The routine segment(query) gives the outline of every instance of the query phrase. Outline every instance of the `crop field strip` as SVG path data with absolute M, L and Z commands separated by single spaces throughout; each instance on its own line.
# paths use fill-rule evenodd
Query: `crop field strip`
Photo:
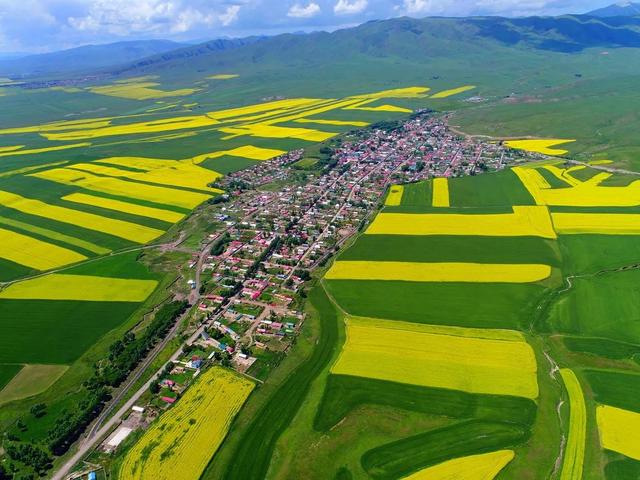
M 143 479 L 166 480 L 175 479 L 176 471 L 188 478 L 199 478 L 211 458 L 222 443 L 235 416 L 255 386 L 248 380 L 220 367 L 213 367 L 206 371 L 175 405 L 147 430 L 143 436 L 127 454 L 121 466 L 119 478 L 124 480 Z
M 401 185 L 392 185 L 389 190 L 389 192 L 385 201 L 385 206 L 399 206 L 402 202 L 404 187 Z
M 433 207 L 437 207 L 441 208 L 450 206 L 450 200 L 448 178 L 434 178 L 433 181 L 433 199 L 432 203 Z
M 598 405 L 596 411 L 596 416 L 601 445 L 605 449 L 617 452 L 636 460 L 640 460 L 640 413 L 622 409 L 606 405 Z
M 569 369 L 564 368 L 559 370 L 569 397 L 569 422 L 568 431 L 560 479 L 563 480 L 570 480 L 582 478 L 586 444 L 587 416 L 585 401 L 582 388 L 574 372 Z
M 0 406 L 7 403 L 36 395 L 44 391 L 56 382 L 69 368 L 65 365 L 47 365 L 27 364 L 3 387 L 5 388 L 0 387 Z
M 514 206 L 512 214 L 449 214 L 445 213 L 423 214 L 382 213 L 377 216 L 366 231 L 368 235 L 382 234 L 401 235 L 458 235 L 481 236 L 536 236 L 544 238 L 556 238 L 547 207 Z
M 104 302 L 142 302 L 155 290 L 158 282 L 154 280 L 121 279 L 117 278 L 61 274 L 51 274 L 29 280 L 21 281 L 14 283 L 0 291 L 0 299 L 74 300 Z
M 493 480 L 508 463 L 513 459 L 515 454 L 512 450 L 498 450 L 498 451 L 458 458 L 446 461 L 442 463 L 425 469 L 405 477 L 403 480 Z
M 422 282 L 465 282 L 498 283 L 531 283 L 541 281 L 547 278 L 552 274 L 550 265 L 532 264 L 505 264 L 457 263 L 451 262 L 431 263 L 380 261 L 348 261 L 342 260 L 335 262 L 324 277 L 329 280 L 380 280 Z
M 111 218 L 104 217 L 72 209 L 48 204 L 39 200 L 28 198 L 5 191 L 0 191 L 0 204 L 18 211 L 77 226 L 91 230 L 95 230 L 138 243 L 146 243 L 160 236 L 163 232 L 159 230 Z
M 602 186 L 601 183 L 608 178 L 610 174 L 594 173 L 590 180 L 580 181 L 574 178 L 574 186 L 566 185 L 562 188 L 553 188 L 541 174 L 539 170 L 544 166 L 527 166 L 525 167 L 513 167 L 512 171 L 516 174 L 535 200 L 537 205 L 585 207 L 631 207 L 640 205 L 640 180 L 634 181 L 625 186 Z
M 347 323 L 347 340 L 339 358 L 330 371 L 334 374 L 352 375 L 424 386 L 462 390 L 471 393 L 497 394 L 517 396 L 534 399 L 538 396 L 536 375 L 537 367 L 533 352 L 525 340 L 514 332 L 486 332 L 490 338 L 474 337 L 472 332 L 461 329 L 434 328 L 426 325 L 368 319 L 348 318 Z

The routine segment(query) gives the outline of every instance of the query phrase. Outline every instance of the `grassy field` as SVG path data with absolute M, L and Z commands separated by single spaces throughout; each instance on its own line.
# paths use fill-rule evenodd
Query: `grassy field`
M 15 376 L 23 367 L 23 365 L 13 364 L 0 364 L 0 391 L 9 383 L 11 379 L 15 377 Z
M 337 320 L 335 311 L 322 287 L 317 286 L 309 294 L 310 300 L 320 316 L 321 324 L 320 336 L 311 356 L 303 361 L 291 374 L 288 378 L 265 402 L 244 434 L 233 454 L 233 461 L 229 463 L 224 472 L 210 468 L 206 470 L 202 478 L 233 478 L 262 479 L 268 470 L 275 444 L 282 433 L 289 425 L 298 411 L 313 381 L 326 365 L 335 351 L 337 339 Z
M 578 334 L 587 336 L 640 344 L 640 327 L 636 320 L 640 314 L 640 306 L 628 299 L 637 297 L 640 292 L 639 288 L 640 270 L 629 270 L 589 277 L 574 279 L 575 287 L 563 294 L 553 306 L 546 324 L 546 328 L 570 334 Z
M 528 431 L 524 428 L 515 424 L 475 421 L 466 421 L 380 446 L 367 452 L 362 456 L 362 465 L 372 478 L 390 480 L 400 478 L 424 468 L 450 459 L 473 454 L 484 453 L 523 442 L 528 436 Z

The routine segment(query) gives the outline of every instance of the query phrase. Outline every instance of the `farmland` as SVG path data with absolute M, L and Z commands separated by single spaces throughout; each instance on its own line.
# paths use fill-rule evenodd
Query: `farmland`
M 602 186 L 603 176 L 587 167 L 575 169 L 561 163 L 547 163 L 515 168 L 537 172 L 546 181 L 544 191 L 564 190 L 565 206 L 540 195 L 540 183 L 533 184 L 517 170 L 447 181 L 450 206 L 433 198 L 436 187 L 427 181 L 392 188 L 381 211 L 348 249 L 342 251 L 325 273 L 323 283 L 332 300 L 344 311 L 340 349 L 313 388 L 297 419 L 283 436 L 270 470 L 273 478 L 288 478 L 292 475 L 316 479 L 318 468 L 351 478 L 467 478 L 466 464 L 486 469 L 487 478 L 545 478 L 551 474 L 560 448 L 557 478 L 624 478 L 637 468 L 633 446 L 638 442 L 637 431 L 620 425 L 633 425 L 640 409 L 635 394 L 640 373 L 637 362 L 640 342 L 633 319 L 638 318 L 635 306 L 638 255 L 631 206 L 612 205 L 614 197 L 627 204 L 624 190 L 634 183 L 619 183 L 612 174 Z M 565 214 L 601 228 L 576 231 L 566 228 Z M 305 451 L 304 463 L 281 456 L 285 445 Z M 544 265 L 548 272 L 518 280 L 511 274 L 528 265 L 530 273 Z M 582 190 L 591 187 L 587 211 Z M 561 370 L 549 373 L 549 362 L 557 362 Z M 358 442 L 352 449 L 343 450 L 357 434 Z M 337 456 L 335 463 L 322 460 L 319 455 Z M 397 421 L 395 430 L 384 422 L 386 418 Z M 377 423 L 369 420 L 373 414 L 382 417 Z M 612 456 L 605 451 L 614 451 L 627 457 Z M 477 179 L 477 193 L 469 190 Z M 481 199 L 474 209 L 473 198 Z
M 634 432 L 619 428 L 640 413 L 636 399 L 640 337 L 637 324 L 640 194 L 637 177 L 564 162 L 565 156 L 605 166 L 637 166 L 637 89 L 636 54 L 632 49 L 588 50 L 571 53 L 507 48 L 482 39 L 464 54 L 452 37 L 483 26 L 444 19 L 428 43 L 413 20 L 406 19 L 387 32 L 376 22 L 361 27 L 367 41 L 359 45 L 347 33 L 327 34 L 335 43 L 299 61 L 301 47 L 280 39 L 273 57 L 252 46 L 212 59 L 206 55 L 153 61 L 170 66 L 155 76 L 155 64 L 129 66 L 132 79 L 110 73 L 104 81 L 32 89 L 3 86 L 0 101 L 8 120 L 0 131 L 0 384 L 5 400 L 0 416 L 0 428 L 49 452 L 52 436 L 80 405 L 90 408 L 101 392 L 85 396 L 84 386 L 103 379 L 120 339 L 144 339 L 160 305 L 173 293 L 199 298 L 184 285 L 166 291 L 172 280 L 189 278 L 188 254 L 223 224 L 208 217 L 208 206 L 223 199 L 225 176 L 302 147 L 312 154 L 296 163 L 299 182 L 314 178 L 327 164 L 312 152 L 354 129 L 406 116 L 419 107 L 452 112 L 452 124 L 466 133 L 492 134 L 524 160 L 530 153 L 555 157 L 479 175 L 486 164 L 457 165 L 472 170 L 468 177 L 453 168 L 442 178 L 406 182 L 380 177 L 388 193 L 377 200 L 383 210 L 362 225 L 355 241 L 337 244 L 321 284 L 299 294 L 320 311 L 305 357 L 274 387 L 264 369 L 257 375 L 268 382 L 249 396 L 250 386 L 219 367 L 206 371 L 125 456 L 121 478 L 162 477 L 180 472 L 195 478 L 464 478 L 472 469 L 489 478 L 583 477 L 616 480 L 639 472 Z M 422 49 L 420 58 L 385 44 L 394 34 Z M 337 48 L 345 53 L 346 63 L 325 60 Z M 28 412 L 44 401 L 48 413 L 40 418 Z M 215 429 L 203 429 L 205 416 L 215 419 Z M 187 240 L 171 248 L 184 226 Z M 368 57 L 370 49 L 381 49 L 374 64 Z M 225 389 L 231 384 L 242 383 L 241 393 Z M 278 178 L 264 189 L 281 190 Z
M 96 105 L 94 112 L 78 111 L 68 116 L 36 116 L 3 124 L 0 134 L 0 289 L 0 363 L 3 383 L 19 393 L 7 395 L 0 417 L 2 429 L 15 428 L 17 419 L 26 422 L 28 431 L 19 435 L 47 449 L 57 418 L 68 418 L 74 409 L 92 407 L 77 389 L 95 373 L 93 367 L 108 358 L 111 344 L 121 338 L 142 338 L 158 307 L 171 293 L 161 290 L 175 280 L 175 266 L 157 266 L 145 260 L 145 250 L 153 245 L 170 244 L 178 239 L 178 229 L 188 227 L 192 211 L 205 207 L 224 191 L 218 186 L 223 176 L 370 123 L 407 114 L 413 110 L 389 104 L 397 100 L 418 105 L 428 101 L 428 87 L 409 87 L 335 98 L 303 96 L 270 101 L 257 97 L 253 103 L 236 100 L 219 103 L 193 99 L 216 83 L 238 81 L 238 75 L 219 74 L 198 86 L 170 86 L 156 78 L 141 78 L 79 88 L 51 90 L 51 100 L 71 109 Z M 8 96 L 8 102 L 29 101 L 40 93 L 17 89 Z M 48 415 L 27 419 L 31 406 L 46 400 Z M 41 365 L 57 369 L 44 383 L 35 369 Z M 11 381 L 22 384 L 32 375 L 32 388 L 13 388 Z M 183 244 L 197 246 L 203 240 L 197 233 Z
M 198 478 L 215 452 L 223 441 L 235 416 L 254 387 L 253 383 L 219 367 L 210 368 L 177 404 L 145 433 L 135 446 L 129 451 L 121 467 L 119 478 L 126 479 L 168 479 L 175 478 L 175 472 L 180 471 L 189 478 Z

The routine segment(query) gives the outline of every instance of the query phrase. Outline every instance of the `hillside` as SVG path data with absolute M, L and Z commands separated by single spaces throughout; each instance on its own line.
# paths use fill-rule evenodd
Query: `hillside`
M 640 16 L 640 4 L 632 2 L 620 2 L 606 7 L 589 12 L 588 15 L 598 17 L 608 18 L 608 17 L 631 16 Z
M 426 60 L 452 56 L 497 53 L 505 53 L 505 48 L 516 48 L 566 53 L 579 52 L 592 47 L 640 47 L 640 19 L 603 19 L 598 21 L 586 16 L 562 16 L 558 17 L 534 17 L 513 19 L 496 17 L 452 18 L 434 18 L 414 19 L 406 17 L 381 21 L 372 21 L 357 27 L 329 33 L 319 32 L 306 35 L 283 34 L 257 42 L 253 39 L 232 41 L 224 40 L 186 47 L 173 52 L 153 56 L 110 70 L 115 74 L 126 75 L 161 72 L 178 68 L 190 71 L 213 67 L 242 69 L 275 65 L 300 66 L 318 63 L 331 64 L 341 60 L 356 57 L 372 59 L 397 58 L 407 60 Z M 335 52 L 341 52 L 340 60 L 336 58 Z
M 66 74 L 80 71 L 107 67 L 124 62 L 131 62 L 141 58 L 180 48 L 182 44 L 166 40 L 148 40 L 146 41 L 126 41 L 102 45 L 89 45 L 51 53 L 23 56 L 19 58 L 8 58 L 0 59 L 0 74 L 8 76 L 24 76 Z

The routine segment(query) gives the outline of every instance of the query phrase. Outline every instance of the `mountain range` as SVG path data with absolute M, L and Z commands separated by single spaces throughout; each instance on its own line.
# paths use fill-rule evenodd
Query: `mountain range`
M 626 1 L 614 4 L 600 9 L 594 10 L 588 13 L 588 15 L 605 18 L 609 17 L 628 16 L 640 16 L 640 3 L 635 3 Z
M 91 45 L 58 52 L 0 60 L 0 76 L 15 78 L 34 77 L 60 78 L 83 75 L 120 76 L 178 71 L 242 70 L 249 66 L 301 66 L 340 61 L 355 57 L 386 58 L 421 61 L 429 59 L 463 55 L 476 51 L 485 55 L 493 51 L 505 53 L 504 48 L 544 52 L 575 53 L 591 48 L 640 47 L 640 16 L 634 16 L 640 9 L 640 5 L 628 2 L 593 11 L 585 15 L 566 15 L 555 17 L 536 16 L 521 18 L 487 17 L 454 18 L 434 17 L 419 19 L 405 17 L 371 22 L 355 27 L 331 32 L 317 32 L 306 34 L 284 34 L 271 37 L 258 36 L 239 39 L 218 39 L 194 45 L 161 40 L 119 42 L 105 45 Z

